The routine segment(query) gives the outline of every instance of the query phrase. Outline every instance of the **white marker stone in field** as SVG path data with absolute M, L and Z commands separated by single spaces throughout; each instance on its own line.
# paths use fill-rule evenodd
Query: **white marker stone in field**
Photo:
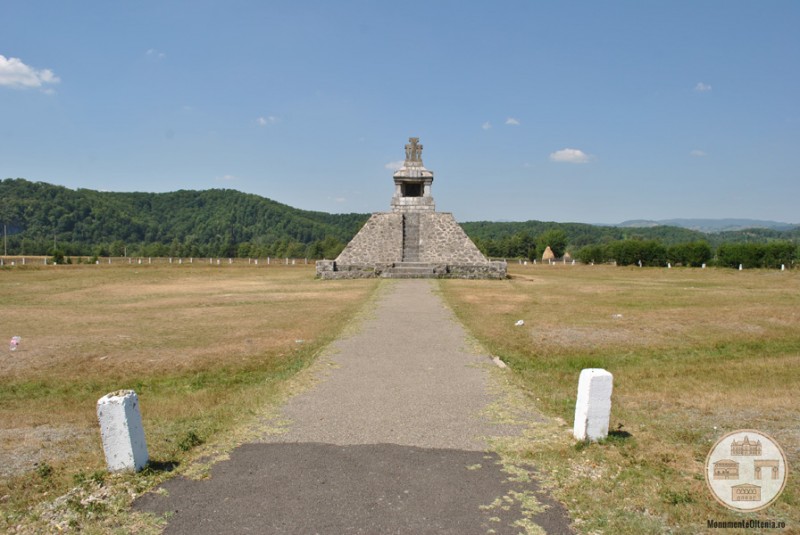
M 781 271 L 785 271 L 785 264 L 781 264 Z
M 613 385 L 613 375 L 604 369 L 594 368 L 582 370 L 579 379 L 573 434 L 577 440 L 588 440 L 596 441 L 607 437 L 610 417 L 611 401 L 611 396 Z
M 120 390 L 106 395 L 97 401 L 97 412 L 101 430 L 101 436 L 107 465 L 109 472 L 127 470 L 139 471 L 145 466 L 149 459 L 137 396 L 133 390 Z
M 739 271 L 742 271 L 743 269 L 743 265 L 741 264 L 739 264 Z

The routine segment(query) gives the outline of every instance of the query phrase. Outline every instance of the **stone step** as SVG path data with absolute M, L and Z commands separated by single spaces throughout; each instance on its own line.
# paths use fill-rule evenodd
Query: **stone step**
M 403 233 L 402 256 L 403 261 L 415 261 L 419 260 L 420 221 L 420 216 L 416 213 L 403 214 Z
M 385 270 L 381 276 L 385 278 L 433 278 L 438 277 L 434 271 L 435 265 L 424 262 L 408 262 L 404 261 L 396 263 L 391 267 Z
M 401 262 L 396 262 L 392 265 L 396 268 L 410 267 L 414 268 L 419 267 L 434 269 L 435 265 L 428 262 L 410 261 L 403 261 Z

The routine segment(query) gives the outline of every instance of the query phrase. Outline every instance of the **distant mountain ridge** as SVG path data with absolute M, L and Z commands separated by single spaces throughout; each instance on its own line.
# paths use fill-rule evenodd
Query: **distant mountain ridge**
M 782 231 L 794 229 L 800 225 L 768 220 L 759 220 L 739 218 L 707 219 L 680 219 L 652 220 L 629 220 L 613 226 L 627 228 L 648 228 L 658 226 L 674 226 L 706 233 L 714 233 L 736 231 L 751 229 L 769 229 Z

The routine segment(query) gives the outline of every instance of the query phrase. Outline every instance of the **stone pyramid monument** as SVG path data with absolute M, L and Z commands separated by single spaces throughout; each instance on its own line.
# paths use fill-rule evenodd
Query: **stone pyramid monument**
M 458 224 L 451 213 L 436 212 L 431 190 L 434 174 L 423 166 L 421 155 L 422 147 L 418 138 L 410 138 L 405 148 L 406 157 L 403 165 L 393 176 L 395 189 L 391 202 L 391 212 L 374 213 L 336 259 L 317 261 L 317 277 L 325 279 L 375 277 L 400 278 L 487 278 L 498 279 L 506 277 L 507 263 L 488 261 Z

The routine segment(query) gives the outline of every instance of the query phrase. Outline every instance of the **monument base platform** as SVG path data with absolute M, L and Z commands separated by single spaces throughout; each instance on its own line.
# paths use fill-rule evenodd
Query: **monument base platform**
M 326 280 L 334 279 L 383 278 L 449 278 L 472 279 L 505 279 L 507 275 L 507 262 L 489 262 L 477 264 L 458 264 L 411 262 L 398 262 L 386 264 L 354 265 L 342 265 L 332 260 L 323 260 L 316 263 L 317 277 Z

